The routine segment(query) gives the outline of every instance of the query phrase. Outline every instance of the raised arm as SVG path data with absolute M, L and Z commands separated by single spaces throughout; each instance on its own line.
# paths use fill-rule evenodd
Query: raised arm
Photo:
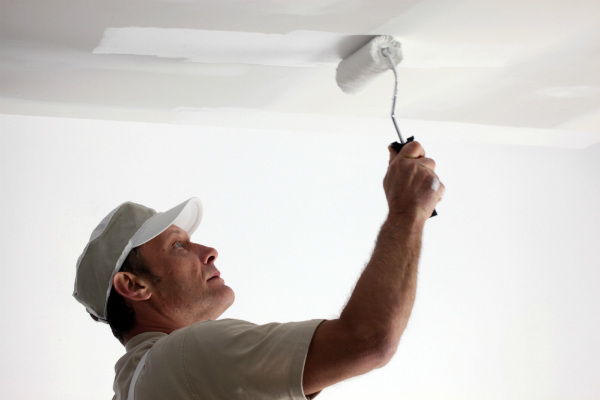
M 338 319 L 325 321 L 316 330 L 309 348 L 304 370 L 303 386 L 306 395 L 312 394 L 341 381 L 363 374 L 386 365 L 395 353 L 401 336 L 408 323 L 416 295 L 417 273 L 423 228 L 443 193 L 444 187 L 434 173 L 435 163 L 432 159 L 425 158 L 425 151 L 417 141 L 406 144 L 399 154 L 390 148 L 390 162 L 383 184 L 389 207 L 389 214 L 379 233 L 372 257 L 361 275 L 347 304 Z

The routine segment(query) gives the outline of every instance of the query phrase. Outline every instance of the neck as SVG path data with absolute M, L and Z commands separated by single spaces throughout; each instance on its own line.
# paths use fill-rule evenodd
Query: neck
M 129 340 L 142 333 L 149 332 L 160 332 L 168 334 L 174 331 L 204 320 L 215 319 L 219 316 L 205 314 L 201 317 L 189 315 L 179 315 L 175 312 L 163 313 L 144 307 L 134 307 L 135 317 L 135 324 L 128 332 L 123 335 L 123 344 L 126 345 Z M 176 319 L 173 315 L 177 315 Z

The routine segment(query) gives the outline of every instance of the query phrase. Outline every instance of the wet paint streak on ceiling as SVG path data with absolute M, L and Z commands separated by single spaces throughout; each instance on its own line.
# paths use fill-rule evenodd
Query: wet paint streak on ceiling
M 587 143 L 600 138 L 600 33 L 600 18 L 595 1 L 546 1 L 543 8 L 538 1 L 461 0 L 387 1 L 235 1 L 203 2 L 183 1 L 75 1 L 3 1 L 0 38 L 2 45 L 0 98 L 3 113 L 231 126 L 231 122 L 251 113 L 254 126 L 285 130 L 307 118 L 321 123 L 305 122 L 306 129 L 317 131 L 343 125 L 351 117 L 373 122 L 388 119 L 393 78 L 391 71 L 360 96 L 347 96 L 338 89 L 334 80 L 336 62 L 372 35 L 392 34 L 403 43 L 404 60 L 401 64 L 397 115 L 406 120 L 443 122 L 492 127 L 480 132 L 494 132 L 494 127 L 521 128 L 546 132 L 581 132 Z M 482 133 L 477 142 L 491 135 Z M 209 119 L 206 110 L 215 110 Z
M 196 63 L 225 63 L 298 67 L 313 67 L 321 65 L 336 65 L 375 37 L 374 35 L 346 35 L 337 33 L 310 31 L 294 31 L 284 35 L 249 32 L 214 31 L 179 29 L 129 27 L 125 28 L 107 28 L 99 45 L 93 50 L 93 54 L 146 55 L 167 58 L 179 58 Z M 409 40 L 402 40 L 402 47 L 406 56 L 400 67 L 405 68 L 437 68 L 460 67 L 470 68 L 485 67 L 504 67 L 513 55 L 521 49 L 521 45 L 478 44 L 464 43 L 439 43 Z

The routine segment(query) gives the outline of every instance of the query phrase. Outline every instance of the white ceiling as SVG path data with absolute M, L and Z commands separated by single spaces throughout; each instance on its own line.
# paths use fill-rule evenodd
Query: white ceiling
M 306 67 L 263 65 L 241 62 L 230 54 L 238 49 L 242 54 L 259 33 L 286 35 L 295 31 L 313 31 L 315 39 L 330 32 L 351 35 L 392 34 L 404 44 L 404 61 L 401 65 L 397 115 L 415 129 L 407 134 L 429 135 L 433 138 L 455 140 L 453 133 L 462 132 L 461 140 L 514 143 L 582 148 L 600 141 L 600 22 L 597 0 L 502 1 L 498 0 L 292 1 L 184 1 L 116 1 L 2 0 L 2 63 L 0 92 L 2 113 L 15 114 L 267 129 L 363 133 L 373 129 L 389 129 L 392 140 L 394 132 L 389 119 L 393 78 L 391 71 L 358 97 L 344 94 L 335 84 L 335 63 Z M 223 63 L 196 57 L 192 48 L 189 57 L 163 58 L 132 50 L 127 54 L 96 54 L 107 31 L 130 27 L 162 28 L 164 32 L 189 32 L 188 37 L 207 46 L 211 31 L 234 32 L 220 42 L 227 49 L 219 56 Z M 148 37 L 143 45 L 150 48 L 161 45 Z M 264 57 L 278 53 L 276 47 L 264 49 Z M 442 129 L 431 121 L 446 123 Z

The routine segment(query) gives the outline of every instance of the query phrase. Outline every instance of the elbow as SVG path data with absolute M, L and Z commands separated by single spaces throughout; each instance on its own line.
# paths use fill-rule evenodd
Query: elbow
M 363 366 L 369 370 L 377 369 L 383 367 L 388 364 L 396 353 L 399 343 L 399 336 L 395 331 L 387 329 L 374 329 L 372 324 L 364 325 L 352 326 L 345 325 L 344 331 L 349 333 L 347 343 L 353 343 L 347 347 L 351 350 L 348 355 L 352 354 L 351 358 L 360 362 Z
M 381 368 L 388 364 L 396 353 L 398 346 L 398 342 L 391 339 L 388 335 L 377 333 L 369 336 L 368 338 L 363 337 L 360 341 L 362 345 L 356 346 L 365 350 L 361 352 L 371 360 L 371 365 L 372 369 L 376 369 Z
M 397 350 L 399 345 L 399 341 L 392 337 L 388 334 L 382 334 L 372 343 L 377 343 L 376 347 L 374 351 L 377 356 L 377 364 L 376 368 L 381 368 L 387 365 L 391 361 L 395 354 Z
M 394 346 L 394 344 L 390 344 L 385 346 L 380 350 L 378 359 L 379 361 L 378 366 L 375 368 L 381 368 L 387 365 L 391 360 L 395 354 L 397 350 L 398 346 L 397 342 Z

